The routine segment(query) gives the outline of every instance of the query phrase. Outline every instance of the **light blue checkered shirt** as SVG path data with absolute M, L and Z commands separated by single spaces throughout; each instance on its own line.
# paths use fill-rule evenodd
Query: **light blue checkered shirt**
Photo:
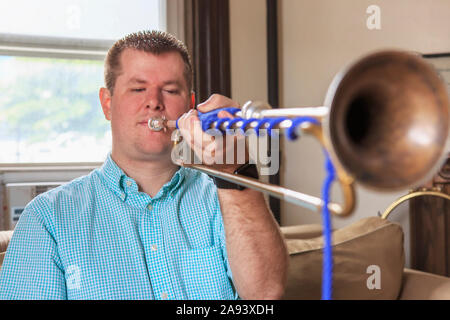
M 136 182 L 127 176 L 114 162 L 109 155 L 103 166 L 87 175 L 36 197 L 24 210 L 16 227 L 5 257 L 0 276 L 0 298 L 6 299 L 238 299 L 232 283 L 232 277 L 226 253 L 223 222 L 215 185 L 208 176 L 193 169 L 179 168 L 170 181 L 164 185 L 155 197 L 139 192 Z

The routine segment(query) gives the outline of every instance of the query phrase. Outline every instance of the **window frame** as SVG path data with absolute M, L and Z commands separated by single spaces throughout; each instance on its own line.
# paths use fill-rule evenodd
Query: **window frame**
M 48 58 L 75 59 L 86 59 L 91 60 L 104 61 L 109 48 L 114 44 L 115 40 L 70 38 L 41 36 L 37 36 L 10 34 L 0 33 L 0 55 Z M 0 174 L 6 172 L 24 172 L 47 171 L 70 171 L 89 170 L 101 166 L 103 162 L 48 162 L 44 163 L 38 162 L 29 163 L 0 162 Z M 182 41 L 184 41 L 184 0 L 159 0 L 159 13 L 161 29 L 173 34 Z
M 108 50 L 115 41 L 87 39 L 75 39 L 55 37 L 20 35 L 15 35 L 0 33 L 0 55 L 36 57 L 45 58 L 80 59 L 99 60 L 104 60 Z

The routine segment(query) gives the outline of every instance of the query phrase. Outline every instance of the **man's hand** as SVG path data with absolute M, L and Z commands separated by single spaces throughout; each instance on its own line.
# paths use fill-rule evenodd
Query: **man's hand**
M 197 110 L 193 109 L 179 118 L 178 123 L 182 136 L 199 159 L 202 159 L 202 163 L 213 166 L 214 168 L 231 173 L 243 164 L 248 161 L 248 149 L 245 144 L 245 137 L 241 134 L 229 136 L 221 135 L 217 132 L 211 136 L 212 130 L 208 133 L 203 132 L 201 126 Z M 197 106 L 198 111 L 205 113 L 217 109 L 229 107 L 240 108 L 238 103 L 222 95 L 214 94 L 207 100 Z M 227 118 L 234 119 L 233 115 L 226 111 L 221 111 L 217 114 L 219 118 Z

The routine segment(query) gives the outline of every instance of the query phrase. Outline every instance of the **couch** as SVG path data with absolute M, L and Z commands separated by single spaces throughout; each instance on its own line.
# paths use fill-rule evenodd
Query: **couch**
M 404 238 L 403 230 L 399 224 L 377 217 L 368 217 L 360 220 L 340 229 L 333 231 L 332 239 L 333 253 L 333 299 L 352 300 L 362 299 L 367 300 L 379 299 L 388 300 L 450 300 L 450 278 L 407 268 L 405 268 L 405 259 L 403 242 Z M 285 299 L 321 299 L 322 260 L 323 239 L 321 225 L 314 225 L 310 224 L 281 227 L 290 256 L 290 262 Z
M 333 260 L 334 264 L 333 285 L 333 299 L 341 299 L 350 300 L 363 299 L 369 300 L 376 299 L 400 299 L 405 300 L 450 299 L 450 278 L 404 268 L 403 233 L 402 229 L 398 224 L 376 217 L 370 217 L 356 222 L 333 232 Z M 286 292 L 284 298 L 292 300 L 303 299 L 320 299 L 321 284 L 322 254 L 323 243 L 321 226 L 312 224 L 281 227 L 290 256 L 290 262 Z M 10 239 L 14 231 L 0 231 L 0 269 Z

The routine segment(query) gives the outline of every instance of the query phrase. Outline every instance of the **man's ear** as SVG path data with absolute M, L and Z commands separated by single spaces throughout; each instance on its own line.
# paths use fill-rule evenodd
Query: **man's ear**
M 191 99 L 189 109 L 195 109 L 195 93 L 193 92 L 191 92 Z
M 111 95 L 110 91 L 106 88 L 102 87 L 99 92 L 99 97 L 103 112 L 106 119 L 110 121 L 111 119 Z

